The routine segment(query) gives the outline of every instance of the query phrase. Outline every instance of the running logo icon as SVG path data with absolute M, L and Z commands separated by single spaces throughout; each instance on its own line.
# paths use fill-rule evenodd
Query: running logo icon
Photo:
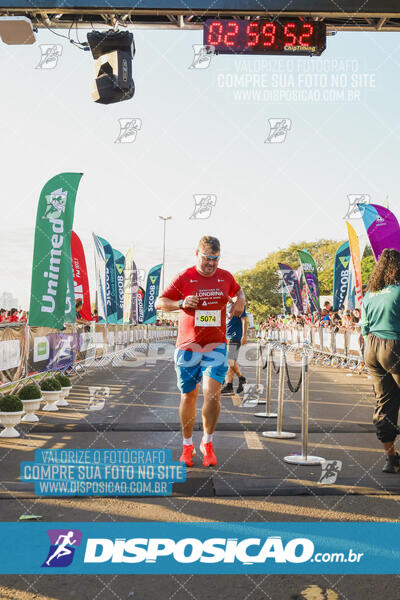
M 110 388 L 105 386 L 88 386 L 89 394 L 89 399 L 87 407 L 87 410 L 92 411 L 98 411 L 103 409 L 105 404 L 106 399 L 110 397 Z
M 56 67 L 58 62 L 58 58 L 61 56 L 63 47 L 61 44 L 40 44 L 41 57 L 36 69 L 52 69 Z
M 211 58 L 215 53 L 215 46 L 206 46 L 195 44 L 193 46 L 194 56 L 191 64 L 188 69 L 207 69 L 211 62 Z
M 360 219 L 362 216 L 362 208 L 356 205 L 363 204 L 367 205 L 371 203 L 371 198 L 369 194 L 348 194 L 347 197 L 349 203 L 347 212 L 343 219 Z
M 269 126 L 270 130 L 268 135 L 264 143 L 283 143 L 286 139 L 287 134 L 291 127 L 291 119 L 285 118 L 279 119 L 275 118 L 273 119 L 268 119 Z
M 142 127 L 142 120 L 138 118 L 123 118 L 119 119 L 118 118 L 120 129 L 118 136 L 114 143 L 133 143 L 136 139 L 137 133 Z
M 207 219 L 211 216 L 212 208 L 216 206 L 217 196 L 213 194 L 196 194 L 193 196 L 195 203 L 194 210 L 189 219 Z
M 342 466 L 342 462 L 337 460 L 325 460 L 321 465 L 321 476 L 318 483 L 325 484 L 335 484 L 338 475 L 341 470 Z
M 52 192 L 48 195 L 45 196 L 46 200 L 46 205 L 45 212 L 42 217 L 42 219 L 58 219 L 61 217 L 61 213 L 65 212 L 66 205 L 68 192 L 63 190 L 60 188 Z
M 263 392 L 264 388 L 264 384 L 244 384 L 243 389 L 244 387 L 244 393 L 242 402 L 241 407 L 253 407 L 257 406 L 259 399 Z
M 41 567 L 54 567 L 56 568 L 69 566 L 72 562 L 74 557 L 75 549 L 81 545 L 82 537 L 82 533 L 80 530 L 57 529 L 47 530 L 50 542 L 50 546 L 47 557 Z

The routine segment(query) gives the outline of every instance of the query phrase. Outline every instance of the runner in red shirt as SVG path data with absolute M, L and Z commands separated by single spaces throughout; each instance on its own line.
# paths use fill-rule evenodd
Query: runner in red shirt
M 178 275 L 156 300 L 155 309 L 171 311 L 180 309 L 177 345 L 175 353 L 175 368 L 181 393 L 180 414 L 183 436 L 183 452 L 180 460 L 188 466 L 193 466 L 193 456 L 195 452 L 192 437 L 192 433 L 196 415 L 196 404 L 199 391 L 199 384 L 203 379 L 203 388 L 204 400 L 202 412 L 204 434 L 200 448 L 204 458 L 202 463 L 206 466 L 216 466 L 217 462 L 212 443 L 212 436 L 215 429 L 220 411 L 220 391 L 228 368 L 226 342 L 226 305 L 230 298 L 234 299 L 229 316 L 240 316 L 244 310 L 245 299 L 243 291 L 229 272 L 218 268 L 220 256 L 220 244 L 218 239 L 210 236 L 202 236 L 196 254 L 196 265 L 187 269 Z

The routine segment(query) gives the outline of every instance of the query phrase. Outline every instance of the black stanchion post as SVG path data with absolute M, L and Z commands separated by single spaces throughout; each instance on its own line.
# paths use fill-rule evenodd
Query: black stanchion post
M 302 361 L 302 455 L 292 455 L 284 457 L 284 461 L 291 464 L 304 465 L 317 465 L 321 464 L 326 460 L 320 457 L 312 456 L 308 456 L 308 411 L 309 389 L 309 376 L 308 355 L 303 346 Z
M 267 355 L 267 359 L 266 382 L 265 386 L 266 388 L 266 394 L 265 398 L 266 408 L 265 412 L 255 413 L 254 416 L 262 418 L 276 418 L 278 413 L 271 412 L 270 408 L 271 398 L 272 369 L 272 346 L 268 342 L 266 347 Z
M 285 357 L 284 356 L 285 348 L 282 345 L 281 347 L 279 379 L 278 404 L 277 425 L 276 431 L 268 431 L 262 432 L 263 437 L 278 438 L 292 438 L 296 437 L 296 433 L 282 431 L 283 416 L 284 394 L 284 389 L 285 383 L 284 378 L 285 374 L 284 361 Z

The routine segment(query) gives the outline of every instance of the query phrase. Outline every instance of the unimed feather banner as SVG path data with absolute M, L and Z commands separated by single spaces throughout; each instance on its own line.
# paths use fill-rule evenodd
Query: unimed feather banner
M 76 196 L 82 173 L 61 173 L 49 180 L 42 189 L 40 196 L 37 213 L 35 233 L 30 302 L 29 317 L 29 325 L 34 326 L 41 326 L 54 328 L 60 330 L 64 328 L 68 282 L 71 270 L 71 255 L 70 248 Z

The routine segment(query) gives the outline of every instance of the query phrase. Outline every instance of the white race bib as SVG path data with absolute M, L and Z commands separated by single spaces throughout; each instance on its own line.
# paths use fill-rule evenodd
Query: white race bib
M 195 326 L 208 327 L 221 327 L 221 310 L 202 311 L 204 310 L 195 310 Z

